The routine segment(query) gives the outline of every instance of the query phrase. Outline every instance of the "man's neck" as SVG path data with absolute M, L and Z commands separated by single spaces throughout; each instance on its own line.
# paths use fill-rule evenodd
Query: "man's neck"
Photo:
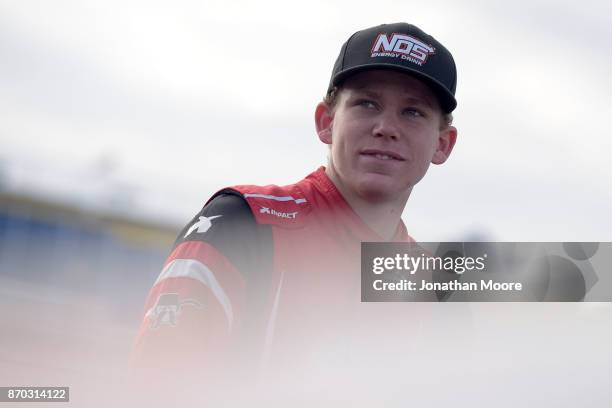
M 364 222 L 367 225 L 383 239 L 389 241 L 395 236 L 398 227 L 401 221 L 401 215 L 404 209 L 411 191 L 407 191 L 407 193 L 394 199 L 386 199 L 369 200 L 360 196 L 344 185 L 340 180 L 334 169 L 328 166 L 325 171 L 338 190 L 353 210 Z

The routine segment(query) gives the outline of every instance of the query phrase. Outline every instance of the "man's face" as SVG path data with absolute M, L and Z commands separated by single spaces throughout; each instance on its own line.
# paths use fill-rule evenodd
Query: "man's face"
M 323 142 L 331 145 L 329 172 L 341 191 L 357 195 L 369 201 L 392 200 L 408 197 L 413 186 L 417 184 L 425 174 L 430 163 L 441 164 L 446 160 L 455 142 L 456 128 L 441 125 L 441 111 L 435 96 L 428 86 L 416 78 L 403 73 L 385 70 L 370 70 L 355 75 L 344 81 L 334 110 L 322 102 L 317 108 L 316 118 L 319 137 Z

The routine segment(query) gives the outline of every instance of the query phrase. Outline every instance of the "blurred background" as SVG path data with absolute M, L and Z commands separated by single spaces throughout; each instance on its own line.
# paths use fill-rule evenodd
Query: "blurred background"
M 68 385 L 83 382 L 81 396 L 104 383 L 120 384 L 147 292 L 156 277 L 178 231 L 216 190 L 232 184 L 290 184 L 326 162 L 327 148 L 318 141 L 314 128 L 314 107 L 323 97 L 339 47 L 354 31 L 385 22 L 410 21 L 437 38 L 453 52 L 458 68 L 456 124 L 460 136 L 450 161 L 432 169 L 415 189 L 403 217 L 412 235 L 422 241 L 469 240 L 510 241 L 612 241 L 612 164 L 609 132 L 612 56 L 611 4 L 603 1 L 434 1 L 422 2 L 376 1 L 293 2 L 269 1 L 26 1 L 0 0 L 0 322 L 0 385 Z M 561 404 L 577 403 L 581 394 L 558 385 L 568 378 L 551 376 L 545 367 L 554 366 L 585 374 L 572 380 L 597 397 L 594 402 L 612 401 L 611 393 L 600 387 L 612 368 L 611 334 L 612 310 L 608 304 L 445 304 L 428 306 L 439 316 L 436 332 L 444 339 L 451 321 L 454 335 L 480 347 L 471 354 L 474 376 L 488 369 L 493 353 L 501 359 L 500 372 L 540 373 Z M 514 357 L 517 343 L 525 353 Z

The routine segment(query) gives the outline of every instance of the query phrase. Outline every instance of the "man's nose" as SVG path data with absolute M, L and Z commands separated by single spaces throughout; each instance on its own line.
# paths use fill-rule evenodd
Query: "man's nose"
M 388 138 L 392 140 L 398 140 L 401 133 L 399 123 L 400 118 L 395 113 L 390 110 L 383 111 L 377 116 L 376 121 L 372 130 L 374 137 L 383 137 Z

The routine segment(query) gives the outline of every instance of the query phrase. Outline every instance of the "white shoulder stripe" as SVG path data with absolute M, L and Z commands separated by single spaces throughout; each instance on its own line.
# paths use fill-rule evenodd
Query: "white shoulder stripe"
M 233 312 L 230 300 L 217 280 L 214 275 L 207 266 L 200 262 L 192 259 L 175 259 L 166 266 L 160 274 L 155 283 L 154 286 L 165 279 L 170 278 L 182 277 L 194 279 L 202 283 L 210 289 L 223 308 L 228 320 L 229 329 L 231 330 L 233 319 Z
M 255 198 L 263 198 L 278 201 L 284 202 L 285 201 L 293 201 L 297 204 L 301 204 L 307 202 L 307 200 L 303 198 L 296 199 L 291 196 L 284 196 L 284 197 L 269 195 L 261 194 L 249 193 L 245 193 L 243 198 L 248 198 L 252 197 Z

